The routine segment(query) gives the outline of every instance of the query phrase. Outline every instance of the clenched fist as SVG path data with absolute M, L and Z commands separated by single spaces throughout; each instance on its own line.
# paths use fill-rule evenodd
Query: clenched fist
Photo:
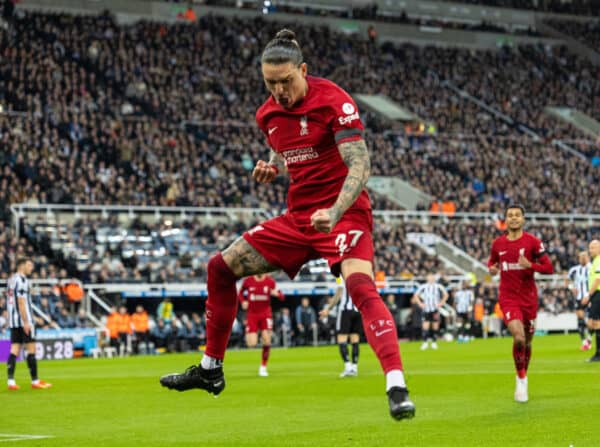
M 320 209 L 314 212 L 311 216 L 311 224 L 317 231 L 325 233 L 330 233 L 337 222 L 334 216 L 331 208 L 327 209 Z
M 252 173 L 253 178 L 258 182 L 263 184 L 272 182 L 277 175 L 277 171 L 274 166 L 262 160 L 258 160 L 254 169 Z

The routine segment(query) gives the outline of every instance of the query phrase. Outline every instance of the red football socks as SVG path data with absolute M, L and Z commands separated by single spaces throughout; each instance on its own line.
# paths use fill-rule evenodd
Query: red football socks
M 396 326 L 392 316 L 380 296 L 371 277 L 363 273 L 353 273 L 346 278 L 346 284 L 348 292 L 356 306 L 360 311 L 367 340 L 378 358 L 385 373 L 394 370 L 403 370 L 398 344 Z
M 262 357 L 261 366 L 267 366 L 268 361 L 270 353 L 270 346 L 263 346 L 262 349 Z
M 526 357 L 526 350 L 525 346 L 514 343 L 513 346 L 513 357 L 518 377 L 522 379 L 526 377 L 528 360 L 527 362 Z
M 238 302 L 236 285 L 237 277 L 231 270 L 224 261 L 221 253 L 218 253 L 209 260 L 207 268 L 208 278 L 207 282 L 208 296 L 206 307 L 207 342 L 205 354 L 210 357 L 221 360 L 223 359 L 232 329 L 233 324 L 237 311 Z

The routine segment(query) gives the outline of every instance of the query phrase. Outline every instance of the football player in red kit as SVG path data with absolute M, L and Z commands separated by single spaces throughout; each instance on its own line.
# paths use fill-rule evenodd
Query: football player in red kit
M 262 55 L 262 75 L 270 96 L 256 113 L 257 123 L 272 150 L 269 162 L 258 160 L 253 171 L 253 178 L 260 183 L 270 183 L 279 175 L 286 173 L 290 176 L 286 213 L 255 226 L 221 253 L 216 254 L 208 262 L 207 347 L 199 366 L 191 366 L 184 374 L 172 374 L 160 378 L 163 386 L 181 391 L 193 388 L 202 388 L 213 394 L 221 393 L 225 385 L 222 364 L 237 306 L 236 281 L 241 277 L 283 269 L 292 279 L 304 263 L 312 259 L 325 258 L 334 274 L 343 276 L 349 293 L 360 312 L 366 337 L 379 360 L 386 377 L 386 389 L 390 413 L 396 419 L 411 418 L 415 413 L 415 407 L 408 397 L 394 320 L 379 294 L 374 282 L 373 265 L 372 216 L 370 200 L 365 188 L 370 174 L 370 160 L 357 107 L 350 95 L 333 82 L 308 75 L 302 52 L 293 32 L 282 29 L 266 46 Z
M 516 382 L 516 388 L 514 397 L 517 402 L 528 402 L 528 388 L 527 371 L 531 355 L 531 344 L 534 332 L 538 306 L 538 294 L 533 273 L 553 274 L 553 267 L 542 242 L 531 234 L 523 230 L 525 219 L 525 209 L 520 205 L 510 205 L 505 211 L 505 218 L 507 226 L 507 233 L 497 238 L 492 245 L 488 266 L 491 276 L 500 273 L 499 296 L 499 303 L 504 316 L 505 322 L 513 338 L 513 356 L 517 373 Z
M 259 274 L 245 278 L 239 291 L 238 295 L 243 309 L 247 312 L 246 317 L 247 321 L 246 326 L 246 343 L 249 348 L 256 347 L 258 340 L 258 330 L 261 334 L 262 348 L 262 356 L 261 365 L 259 369 L 259 376 L 264 377 L 268 377 L 267 365 L 269 357 L 273 327 L 272 311 L 270 301 L 272 296 L 284 301 L 284 295 L 277 289 L 276 284 L 273 278 L 266 274 Z

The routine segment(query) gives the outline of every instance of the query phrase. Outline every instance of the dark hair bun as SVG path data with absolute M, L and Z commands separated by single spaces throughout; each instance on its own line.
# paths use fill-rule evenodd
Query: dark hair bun
M 296 39 L 296 36 L 294 32 L 288 29 L 283 28 L 285 29 L 280 30 L 275 36 L 275 39 L 289 40 L 292 41 Z

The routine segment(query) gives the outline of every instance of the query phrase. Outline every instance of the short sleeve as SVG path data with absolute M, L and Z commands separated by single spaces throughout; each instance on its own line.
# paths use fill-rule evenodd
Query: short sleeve
M 363 138 L 364 127 L 362 123 L 357 105 L 349 94 L 342 89 L 338 89 L 335 95 L 332 95 L 329 99 L 328 111 L 331 119 L 331 128 L 334 134 L 335 140 L 337 144 L 347 141 L 354 141 Z
M 22 280 L 21 279 L 17 279 L 15 286 L 15 294 L 17 298 L 27 298 L 28 292 L 28 285 Z

